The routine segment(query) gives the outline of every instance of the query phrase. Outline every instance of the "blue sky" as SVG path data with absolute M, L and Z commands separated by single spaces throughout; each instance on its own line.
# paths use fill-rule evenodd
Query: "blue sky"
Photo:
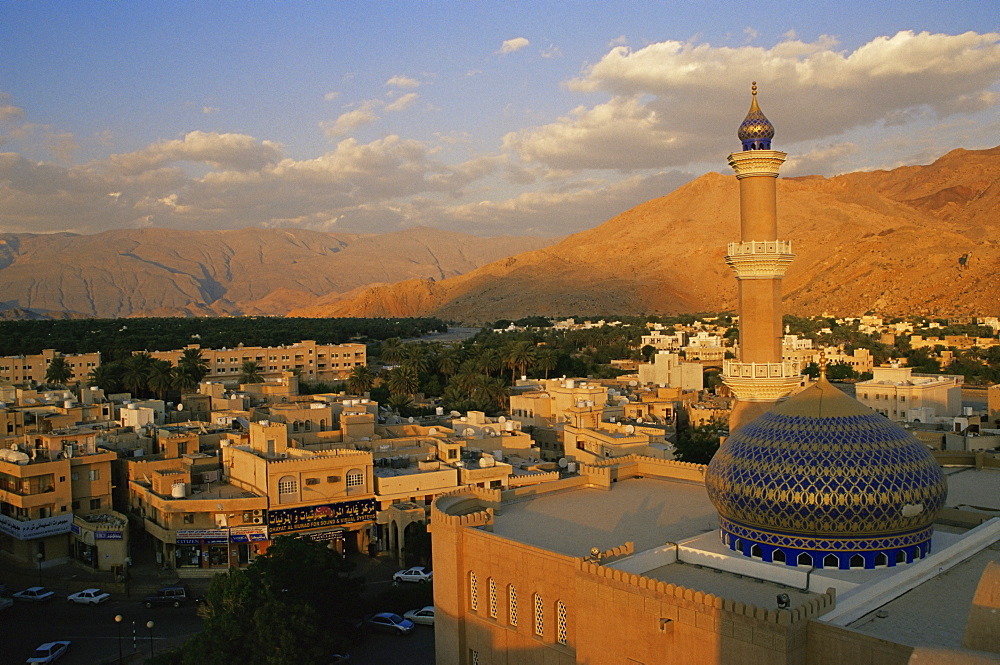
M 420 225 L 487 235 L 520 234 L 555 236 L 583 230 L 711 170 L 726 172 L 726 155 L 740 147 L 734 133 L 749 105 L 749 81 L 759 81 L 761 107 L 778 129 L 773 146 L 790 154 L 782 175 L 824 175 L 929 162 L 955 147 L 993 148 L 1000 132 L 1000 3 L 996 0 L 932 2 L 591 2 L 403 1 L 337 2 L 77 2 L 0 2 L 0 232 L 93 232 L 126 227 L 204 229 L 289 226 L 341 232 L 383 232 Z

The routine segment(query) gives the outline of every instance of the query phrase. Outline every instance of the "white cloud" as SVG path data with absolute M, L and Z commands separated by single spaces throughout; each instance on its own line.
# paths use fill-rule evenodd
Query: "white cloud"
M 126 173 L 137 173 L 158 168 L 173 162 L 197 162 L 221 169 L 250 170 L 259 169 L 281 157 L 280 146 L 270 141 L 257 142 L 253 137 L 238 134 L 192 131 L 182 139 L 160 141 L 142 150 L 130 153 L 113 155 L 108 159 L 108 163 Z
M 358 128 L 376 122 L 379 118 L 374 111 L 379 102 L 373 101 L 365 101 L 359 108 L 346 112 L 333 121 L 320 123 L 322 129 L 327 137 L 335 138 L 346 135 Z
M 528 39 L 521 37 L 514 38 L 504 41 L 498 53 L 506 54 L 518 51 L 530 45 L 530 43 Z
M 388 86 L 409 89 L 413 89 L 420 86 L 420 82 L 413 78 L 401 75 L 397 75 L 390 78 L 385 85 Z
M 555 44 L 551 44 L 544 49 L 542 49 L 540 53 L 543 58 L 551 58 L 562 57 L 562 53 L 558 46 L 553 45 Z
M 202 113 L 206 115 L 216 114 L 220 111 L 219 107 L 207 106 L 202 106 Z
M 338 98 L 341 92 L 335 91 L 330 91 L 324 94 L 324 101 L 332 101 Z
M 395 112 L 404 110 L 410 107 L 418 99 L 418 94 L 412 92 L 403 95 L 384 106 L 386 111 Z

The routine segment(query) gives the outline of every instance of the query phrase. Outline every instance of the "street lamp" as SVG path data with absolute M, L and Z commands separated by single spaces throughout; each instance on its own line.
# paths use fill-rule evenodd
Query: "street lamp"
M 154 651 L 153 642 L 153 632 L 154 622 L 151 620 L 146 623 L 146 627 L 148 628 L 149 632 L 149 636 L 150 658 L 152 659 L 154 654 L 153 649 Z
M 117 627 L 117 632 L 119 652 L 119 665 L 123 662 L 122 638 L 121 633 L 121 624 L 123 620 L 123 616 L 119 614 L 114 617 Z
M 41 551 L 36 554 L 37 563 L 38 561 L 39 585 L 40 587 L 43 586 L 42 569 L 42 562 L 44 558 L 44 555 Z

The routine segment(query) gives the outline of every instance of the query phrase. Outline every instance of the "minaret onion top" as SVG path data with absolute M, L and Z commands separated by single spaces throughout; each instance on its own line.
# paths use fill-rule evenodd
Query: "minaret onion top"
M 757 88 L 755 80 L 752 85 L 752 102 L 749 112 L 741 124 L 738 131 L 738 137 L 742 142 L 743 150 L 770 150 L 770 144 L 774 134 L 774 127 L 761 111 L 757 102 Z

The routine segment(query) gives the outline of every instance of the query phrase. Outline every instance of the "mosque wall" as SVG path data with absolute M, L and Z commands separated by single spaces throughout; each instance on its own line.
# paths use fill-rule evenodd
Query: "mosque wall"
M 907 665 L 913 652 L 913 648 L 846 629 L 817 621 L 810 621 L 808 625 L 808 653 L 806 665 L 843 665 L 847 663 L 866 663 L 882 665 Z

